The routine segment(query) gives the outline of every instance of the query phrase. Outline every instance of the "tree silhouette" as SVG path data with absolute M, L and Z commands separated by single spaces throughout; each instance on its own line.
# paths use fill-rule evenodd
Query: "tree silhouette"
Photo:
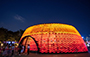
M 11 31 L 9 31 L 6 29 L 2 27 L 0 29 L 0 41 L 19 41 L 19 40 L 22 35 L 24 31 L 25 30 L 20 29 L 20 30 L 15 32 Z

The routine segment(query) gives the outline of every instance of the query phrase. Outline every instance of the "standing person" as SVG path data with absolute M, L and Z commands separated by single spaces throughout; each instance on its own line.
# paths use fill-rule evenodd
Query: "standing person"
M 28 43 L 27 50 L 27 55 L 29 55 L 29 53 L 30 45 Z
M 12 44 L 12 56 L 14 56 L 14 52 L 15 48 L 14 44 Z
M 21 53 L 25 52 L 24 51 L 24 46 L 22 45 Z
M 8 56 L 10 57 L 11 55 L 11 47 L 9 43 L 8 49 L 7 53 L 8 51 Z
M 26 46 L 24 46 L 24 51 L 25 53 Z
M 20 56 L 21 55 L 21 51 L 22 47 L 20 43 L 19 47 L 19 51 L 18 49 L 19 55 Z

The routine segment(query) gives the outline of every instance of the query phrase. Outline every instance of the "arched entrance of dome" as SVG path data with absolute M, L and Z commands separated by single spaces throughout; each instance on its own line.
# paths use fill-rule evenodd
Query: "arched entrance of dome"
M 21 44 L 25 46 L 24 52 L 27 52 L 27 47 L 29 43 L 30 46 L 30 51 L 34 51 L 39 52 L 39 49 L 37 41 L 35 40 L 36 39 L 29 35 L 27 36 L 26 36 L 23 38 L 22 39 L 19 44 Z M 32 45 L 32 43 L 33 43 L 33 44 Z

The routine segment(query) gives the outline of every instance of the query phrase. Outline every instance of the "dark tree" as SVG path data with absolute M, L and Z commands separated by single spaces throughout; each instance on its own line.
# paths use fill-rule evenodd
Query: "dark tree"
M 20 29 L 20 30 L 15 32 L 11 31 L 9 31 L 6 29 L 2 27 L 0 29 L 0 41 L 16 41 L 14 40 L 18 41 L 19 41 L 19 40 L 21 37 L 24 31 L 25 30 Z

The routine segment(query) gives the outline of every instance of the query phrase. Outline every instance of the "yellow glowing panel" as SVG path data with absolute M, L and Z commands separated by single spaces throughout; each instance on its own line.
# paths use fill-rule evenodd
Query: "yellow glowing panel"
M 52 32 L 59 33 L 64 33 L 75 34 L 81 36 L 77 30 L 75 29 L 76 28 L 71 25 L 63 24 L 57 23 L 53 23 L 51 24 L 41 24 L 32 26 L 26 29 L 22 37 L 26 36 L 27 35 L 37 34 L 48 33 Z
M 32 26 L 26 29 L 21 38 L 19 42 L 23 42 L 20 44 L 26 45 L 30 43 L 30 48 L 31 46 L 30 50 L 35 51 L 39 50 L 36 48 L 38 47 L 40 49 L 39 52 L 44 53 L 44 52 L 47 53 L 53 53 L 51 52 L 56 53 L 64 53 L 62 52 L 66 53 L 69 52 L 67 53 L 72 52 L 72 53 L 75 52 L 87 52 L 88 50 L 84 43 L 84 42 L 81 36 L 74 26 L 65 24 L 55 23 L 50 23 L 48 24 L 41 24 Z M 33 39 L 29 40 L 26 40 L 27 38 L 26 38 L 24 37 L 29 35 L 32 36 L 37 42 L 38 46 L 36 46 L 36 44 L 34 40 Z M 31 39 L 30 38 L 29 36 L 28 39 Z M 23 38 L 24 40 L 22 40 Z

